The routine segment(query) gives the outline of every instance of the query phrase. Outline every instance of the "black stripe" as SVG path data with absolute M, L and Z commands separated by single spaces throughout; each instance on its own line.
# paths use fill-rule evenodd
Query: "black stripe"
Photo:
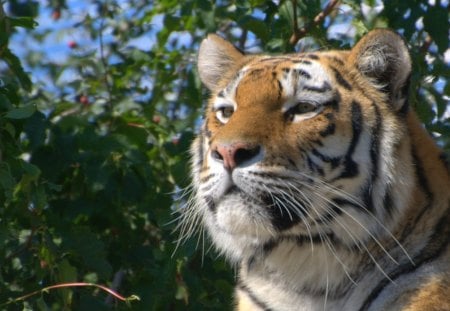
M 210 196 L 206 196 L 204 199 L 207 206 L 210 211 L 214 213 L 216 210 L 216 204 L 214 202 L 213 198 Z
M 323 176 L 324 176 L 324 173 L 323 168 L 321 168 L 318 164 L 313 161 L 312 160 L 309 156 L 307 156 L 306 161 L 308 166 L 311 171 L 316 172 L 320 175 Z
M 388 215 L 392 215 L 392 212 L 394 208 L 394 204 L 392 200 L 391 187 L 389 186 L 388 185 L 383 199 L 383 207 L 385 211 L 386 211 Z
M 278 91 L 278 100 L 280 100 L 282 96 L 283 88 L 281 81 L 277 79 Z
M 258 76 L 258 77 L 265 71 L 262 69 L 251 69 L 253 70 L 249 71 L 247 75 L 250 76 Z
M 361 108 L 359 103 L 355 101 L 352 102 L 351 111 L 352 118 L 351 122 L 353 134 L 350 144 L 345 157 L 344 164 L 344 170 L 337 179 L 346 178 L 350 178 L 355 177 L 359 173 L 359 169 L 357 164 L 353 161 L 352 156 L 360 137 L 362 130 L 363 123 L 362 114 Z
M 344 65 L 344 61 L 341 59 L 335 56 L 328 58 L 342 66 Z
M 358 203 L 341 198 L 335 198 L 331 199 L 332 202 L 341 207 L 344 205 L 346 205 L 350 206 L 354 208 L 360 208 L 360 205 Z
M 336 217 L 341 215 L 343 212 L 342 213 L 342 208 L 338 203 L 334 204 L 330 203 L 328 206 L 327 211 L 324 215 L 321 215 L 317 218 L 314 220 L 319 224 L 331 224 Z
M 331 90 L 332 89 L 330 84 L 328 82 L 324 82 L 322 86 L 318 87 L 314 86 L 303 85 L 302 88 L 304 90 L 310 91 L 313 92 L 323 93 Z
M 310 74 L 307 72 L 301 69 L 294 69 L 294 72 L 299 76 L 301 76 L 308 80 L 312 78 Z
M 421 189 L 424 193 L 426 202 L 427 202 L 425 206 L 421 211 L 402 233 L 402 234 L 399 240 L 401 242 L 407 238 L 422 218 L 426 214 L 433 202 L 434 196 L 430 188 L 429 183 L 425 175 L 423 166 L 421 161 L 418 156 L 414 146 L 411 146 L 411 153 L 413 160 L 413 166 L 415 169 L 416 181 L 417 187 Z
M 372 165 L 371 169 L 370 178 L 367 182 L 363 190 L 363 201 L 366 207 L 370 212 L 374 212 L 373 192 L 375 183 L 378 178 L 379 172 L 380 136 L 382 121 L 381 115 L 378 107 L 374 103 L 373 105 L 375 117 L 375 125 L 372 131 L 371 138 L 370 154 L 371 164 Z
M 402 107 L 398 110 L 398 114 L 405 117 L 407 114 L 409 110 L 409 102 L 408 100 L 410 87 L 411 75 L 406 79 L 406 81 L 401 90 L 400 89 L 401 95 L 402 97 L 405 101 Z
M 319 135 L 323 137 L 325 137 L 334 134 L 335 132 L 336 127 L 334 123 L 329 123 L 327 127 L 323 130 L 319 132 Z
M 415 147 L 413 147 L 412 154 L 413 159 L 414 163 L 414 167 L 416 168 L 416 173 L 418 184 L 419 187 L 422 188 L 427 198 L 427 201 L 432 201 L 433 199 L 433 194 L 430 188 L 422 163 L 417 154 Z
M 299 59 L 297 60 L 292 60 L 292 63 L 296 64 L 300 64 L 311 65 L 312 63 L 311 61 L 304 59 Z
M 314 147 L 312 150 L 312 154 L 319 158 L 323 161 L 329 163 L 330 163 L 332 169 L 336 168 L 338 166 L 342 159 L 341 157 L 330 157 L 323 154 L 316 149 Z
M 273 310 L 271 309 L 263 302 L 255 296 L 255 295 L 248 287 L 241 283 L 242 284 L 238 284 L 238 288 L 242 291 L 249 297 L 252 302 L 260 308 L 265 311 L 269 311 Z
M 324 116 L 329 120 L 334 120 L 334 114 L 332 113 L 325 113 Z
M 439 257 L 447 248 L 450 242 L 450 226 L 448 225 L 450 222 L 450 212 L 447 212 L 436 225 L 435 230 L 429 239 L 427 245 L 419 252 L 417 256 L 413 258 L 413 264 L 409 261 L 397 267 L 395 270 L 388 274 L 391 280 L 393 281 L 402 275 L 412 273 L 423 265 Z M 392 283 L 389 279 L 383 279 L 374 289 L 364 302 L 359 310 L 364 311 L 369 309 L 371 305 L 378 297 L 387 285 Z
M 379 168 L 380 141 L 381 137 L 380 136 L 382 128 L 382 118 L 378 106 L 373 103 L 372 105 L 374 109 L 375 115 L 375 127 L 373 128 L 371 138 L 372 136 L 370 151 L 370 156 L 372 164 L 371 178 L 373 182 L 378 178 Z
M 208 138 L 211 138 L 212 134 L 212 133 L 209 129 L 208 124 L 206 121 L 204 127 L 203 131 L 203 135 Z
M 297 235 L 286 235 L 275 239 L 271 239 L 263 245 L 262 254 L 263 258 L 269 256 L 271 252 L 273 252 L 275 248 L 283 242 L 294 243 L 298 246 L 302 246 L 309 243 L 318 244 L 322 244 L 325 237 L 334 244 L 334 242 L 338 243 L 336 240 L 335 235 L 331 233 L 323 233 L 319 234 Z
M 362 199 L 365 209 L 373 214 L 374 210 L 374 206 L 372 193 L 373 189 L 373 185 L 370 180 L 369 180 L 364 187 L 362 193 Z
M 205 183 L 209 181 L 212 177 L 216 176 L 216 174 L 212 173 L 210 174 L 209 174 L 205 176 L 200 178 L 200 183 Z
M 318 55 L 314 54 L 305 54 L 307 55 L 303 55 L 303 57 L 308 58 L 314 60 L 320 60 L 320 57 Z
M 267 207 L 268 215 L 269 213 L 271 223 L 278 231 L 282 231 L 287 230 L 299 223 L 302 219 L 298 212 L 294 211 L 290 211 L 290 210 L 279 205 L 274 199 L 274 195 L 270 194 L 262 197 L 261 199 Z M 279 197 L 278 200 L 282 201 L 284 199 Z
M 349 82 L 345 79 L 337 69 L 333 67 L 330 68 L 333 70 L 335 77 L 335 79 L 339 85 L 350 91 L 353 89 Z
M 199 141 L 197 145 L 197 151 L 196 149 L 198 161 L 195 164 L 195 166 L 200 167 L 202 167 L 204 160 L 204 147 L 203 149 L 204 138 L 201 132 L 199 136 Z
M 332 197 L 331 202 L 328 206 L 327 212 L 314 220 L 320 224 L 331 224 L 336 217 L 341 215 L 343 212 L 344 206 L 346 205 L 359 210 L 360 206 L 354 202 L 352 202 L 342 198 L 333 198 Z
M 337 112 L 339 111 L 339 103 L 338 99 L 334 99 L 324 103 L 323 106 L 326 107 L 330 107 Z M 330 115 L 328 114 L 324 115 L 329 119 L 331 120 Z

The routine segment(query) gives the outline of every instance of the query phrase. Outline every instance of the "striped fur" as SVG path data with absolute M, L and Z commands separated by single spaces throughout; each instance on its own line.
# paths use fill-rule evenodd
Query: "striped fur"
M 217 249 L 239 268 L 236 290 L 236 309 L 242 310 L 450 310 L 450 212 L 450 177 L 441 152 L 422 128 L 414 113 L 408 106 L 408 84 L 411 68 L 410 58 L 405 44 L 399 36 L 388 30 L 376 30 L 369 33 L 351 51 L 333 51 L 275 56 L 243 54 L 218 36 L 211 35 L 202 43 L 199 54 L 199 71 L 201 79 L 212 93 L 202 130 L 192 146 L 193 198 L 183 213 L 181 225 L 182 237 L 190 236 L 197 229 L 205 228 Z

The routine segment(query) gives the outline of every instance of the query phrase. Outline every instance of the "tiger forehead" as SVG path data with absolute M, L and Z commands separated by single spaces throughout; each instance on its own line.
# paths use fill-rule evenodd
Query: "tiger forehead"
M 327 92 L 331 92 L 331 85 L 328 70 L 325 69 L 327 62 L 322 60 L 317 54 L 294 54 L 296 55 L 273 56 L 263 56 L 257 57 L 240 69 L 232 80 L 224 89 L 217 94 L 215 102 L 220 106 L 226 100 L 238 106 L 244 105 L 246 103 L 252 104 L 260 102 L 268 103 L 270 102 L 277 106 L 291 99 L 298 99 L 313 100 L 323 96 L 328 97 Z

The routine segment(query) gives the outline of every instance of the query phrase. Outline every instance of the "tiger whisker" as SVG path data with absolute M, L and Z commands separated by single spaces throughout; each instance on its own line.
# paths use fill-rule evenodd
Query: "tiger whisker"
M 331 205 L 337 208 L 345 214 L 363 229 L 368 235 L 382 250 L 394 263 L 398 265 L 398 261 L 394 259 L 382 244 L 369 229 L 368 229 L 357 219 L 347 211 L 331 200 L 326 197 L 319 194 L 316 195 L 318 195 L 324 200 Z M 361 243 L 361 245 L 365 248 L 366 248 L 365 243 Z M 307 185 L 309 184 L 304 184 L 304 186 L 309 187 L 313 187 L 309 185 Z M 337 216 L 333 218 L 337 221 Z M 339 224 L 343 227 L 341 223 Z M 329 211 L 332 212 L 332 210 Z
M 299 207 L 301 211 L 303 211 L 308 217 L 314 221 L 319 231 L 319 236 L 321 240 L 321 241 L 325 242 L 325 244 L 329 248 L 331 252 L 338 262 L 342 267 L 344 272 L 348 278 L 352 283 L 356 285 L 356 283 L 353 279 L 348 271 L 348 267 L 343 263 L 341 259 L 337 254 L 337 252 L 332 243 L 328 237 L 320 228 L 320 227 L 315 220 L 308 212 L 305 208 L 302 207 L 300 203 L 296 200 L 295 201 L 296 196 L 292 196 L 287 198 L 290 199 L 286 201 L 292 204 L 296 203 L 297 207 L 293 206 L 296 208 Z M 312 202 L 298 189 L 294 188 L 296 190 L 307 200 L 309 205 L 312 206 Z M 312 236 L 310 233 L 311 244 L 313 245 Z M 315 211 L 316 213 L 318 212 L 313 209 L 311 210 Z M 307 222 L 303 220 L 304 224 L 305 223 Z M 288 189 L 292 189 L 291 187 Z M 274 188 L 278 190 L 280 189 Z M 320 217 L 320 215 L 317 216 Z
M 378 225 L 384 230 L 384 232 L 388 234 L 402 251 L 411 263 L 414 264 L 413 260 L 407 251 L 404 247 L 386 226 L 374 215 L 365 207 L 363 203 L 352 195 L 334 186 L 319 179 L 320 178 L 310 177 L 313 180 L 334 193 L 343 197 L 350 202 L 355 204 L 362 209 L 375 220 Z M 301 175 L 308 177 L 305 173 L 297 172 Z M 343 209 L 336 205 L 334 205 L 344 212 L 346 212 Z M 333 201 L 329 203 L 335 204 Z M 304 184 L 307 186 L 309 184 Z

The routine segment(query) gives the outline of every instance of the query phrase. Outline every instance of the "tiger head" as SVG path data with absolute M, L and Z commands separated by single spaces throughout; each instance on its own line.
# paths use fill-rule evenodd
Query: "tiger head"
M 388 30 L 375 30 L 364 36 L 350 51 L 323 51 L 273 56 L 244 54 L 228 42 L 216 35 L 209 35 L 201 44 L 198 60 L 199 76 L 211 93 L 201 131 L 192 146 L 192 172 L 195 197 L 185 219 L 203 222 L 217 248 L 233 260 L 237 261 L 278 239 L 293 237 L 314 242 L 320 240 L 338 241 L 346 245 L 362 245 L 368 238 L 386 235 L 395 230 L 396 220 L 401 214 L 412 186 L 410 162 L 399 160 L 400 156 L 409 158 L 405 121 L 408 111 L 407 95 L 411 64 L 406 45 L 398 35 Z

